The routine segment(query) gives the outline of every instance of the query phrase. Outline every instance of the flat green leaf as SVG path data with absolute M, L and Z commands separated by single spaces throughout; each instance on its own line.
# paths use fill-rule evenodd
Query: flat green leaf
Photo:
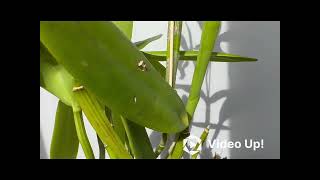
M 257 59 L 255 58 L 245 57 L 237 55 L 225 53 L 217 52 L 212 52 L 211 54 L 210 61 L 219 62 L 248 62 L 257 61 Z M 167 59 L 166 55 L 166 51 L 145 51 L 147 52 L 143 52 L 146 58 L 148 58 L 149 61 L 166 61 Z M 180 56 L 179 60 L 189 61 L 193 61 L 197 60 L 197 57 L 199 53 L 199 51 L 180 51 Z
M 52 139 L 50 149 L 50 158 L 53 159 L 75 159 L 77 156 L 79 144 L 79 142 L 76 131 L 75 126 L 73 115 L 73 112 L 71 107 L 66 105 L 61 101 L 59 101 L 58 104 L 56 114 L 54 127 Z
M 150 158 L 154 159 L 155 157 L 154 153 L 152 151 L 152 147 L 148 138 L 145 128 L 141 126 L 130 121 L 125 120 L 120 114 L 113 111 L 112 114 L 112 118 L 113 127 L 115 131 L 119 136 L 122 142 L 126 144 L 128 149 L 132 154 L 136 158 Z M 136 47 L 140 49 L 141 49 L 151 42 L 161 37 L 161 35 L 159 36 L 160 35 L 153 37 L 146 39 L 146 40 L 135 43 Z M 156 62 L 151 62 L 151 63 L 158 71 L 164 75 L 164 68 L 160 68 L 163 67 L 160 63 Z M 131 32 L 127 30 L 124 26 L 118 26 L 119 29 L 126 34 L 126 36 L 130 38 L 132 34 L 132 30 Z M 124 128 L 124 123 L 125 125 L 126 128 Z M 113 153 L 111 152 L 111 157 Z
M 116 133 L 117 133 L 123 144 L 125 144 L 126 140 L 126 132 L 124 127 L 123 124 L 121 117 L 121 115 L 120 114 L 113 111 L 112 114 L 112 118 L 113 122 L 112 120 L 113 127 Z
M 50 53 L 46 47 L 40 42 L 40 86 L 60 99 L 61 103 L 63 103 L 69 106 L 75 107 L 78 105 L 75 101 L 73 96 L 72 89 L 74 82 L 73 77 L 67 72 L 63 66 L 59 65 L 55 59 Z M 86 134 L 82 119 L 81 113 L 81 109 L 77 109 L 78 112 L 75 112 L 71 109 L 72 114 L 74 122 L 78 143 L 80 142 L 85 154 L 87 158 L 94 158 L 93 152 L 89 141 Z
M 124 118 L 122 118 L 122 121 L 126 131 L 129 142 L 130 148 L 134 155 L 135 159 L 154 159 L 157 157 L 156 156 L 153 151 L 149 138 L 145 128 L 133 122 L 129 121 Z
M 153 153 L 149 151 L 151 150 L 152 152 L 152 148 L 145 130 L 145 128 L 137 124 L 132 125 L 133 123 L 129 121 L 126 124 L 127 129 L 129 132 L 130 138 L 128 139 L 121 119 L 122 119 L 120 114 L 113 111 L 112 114 L 112 121 L 113 127 L 115 131 L 119 136 L 122 142 L 125 143 L 131 142 L 132 149 L 128 143 L 128 150 L 134 149 L 135 156 L 139 158 L 154 158 L 154 157 Z M 130 39 L 132 36 L 132 23 L 128 21 L 126 22 L 116 22 L 117 27 Z M 154 37 L 146 39 L 146 40 L 138 42 L 134 44 L 138 47 L 137 48 L 141 49 L 153 41 L 160 38 L 162 36 L 160 35 Z M 150 64 L 155 64 L 157 70 L 164 75 L 164 69 L 159 66 L 160 63 L 156 62 Z M 116 158 L 116 157 L 110 148 L 107 148 L 110 158 Z M 131 29 L 130 27 L 131 24 Z
M 183 103 L 177 94 L 165 81 L 152 65 L 143 55 L 119 30 L 113 23 L 107 22 L 54 22 L 40 22 L 40 37 L 41 41 L 49 50 L 55 59 L 66 68 L 68 72 L 105 104 L 113 110 L 118 112 L 127 118 L 140 125 L 157 131 L 171 133 L 182 131 L 188 126 L 188 117 L 184 107 Z
M 146 46 L 152 42 L 161 38 L 162 36 L 162 34 L 160 34 L 155 36 L 154 36 L 141 41 L 136 42 L 134 43 L 136 47 L 140 50 L 144 48 Z

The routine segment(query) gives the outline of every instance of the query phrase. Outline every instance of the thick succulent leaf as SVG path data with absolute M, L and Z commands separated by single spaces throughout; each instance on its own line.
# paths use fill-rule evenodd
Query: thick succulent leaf
M 73 97 L 72 92 L 72 87 L 74 80 L 72 76 L 60 65 L 58 64 L 54 58 L 49 52 L 45 46 L 40 42 L 40 86 L 48 91 L 54 95 L 67 105 L 72 106 Z
M 134 43 L 136 47 L 140 50 L 144 48 L 146 46 L 152 42 L 161 38 L 162 36 L 162 34 L 160 34 L 155 36 L 154 36 L 141 41 L 136 42 Z
M 144 127 L 130 121 L 125 120 L 120 114 L 113 111 L 112 114 L 112 119 L 113 127 L 115 131 L 119 136 L 122 142 L 126 144 L 129 151 L 132 152 L 134 157 L 137 158 L 149 158 L 153 159 L 155 158 L 155 154 L 153 152 L 151 144 L 145 129 Z M 159 36 L 160 35 L 153 37 L 146 39 L 146 40 L 135 43 L 136 47 L 139 49 L 141 49 L 151 42 L 161 37 L 161 35 Z M 119 29 L 126 34 L 127 37 L 131 37 L 132 32 L 128 31 L 126 27 L 124 26 L 118 26 Z M 154 64 L 159 67 L 157 68 L 156 69 L 164 74 L 165 69 L 158 66 L 161 63 L 155 62 L 150 64 L 154 65 Z M 108 154 L 111 154 L 111 159 L 113 154 L 112 151 Z M 124 128 L 124 124 L 125 126 L 127 128 Z M 109 150 L 110 152 L 110 147 Z
M 55 122 L 52 139 L 50 149 L 50 158 L 53 159 L 75 159 L 78 153 L 79 141 L 78 139 L 73 116 L 73 112 L 72 107 L 66 105 L 61 101 L 59 101 L 58 104 L 56 113 Z
M 151 64 L 143 55 L 119 30 L 113 23 L 107 22 L 65 22 L 40 22 L 40 38 L 58 62 L 64 66 L 72 76 L 76 78 L 105 104 L 113 110 L 113 109 L 138 124 L 158 131 L 171 133 L 181 131 L 188 126 L 188 116 L 181 100 L 177 94 L 164 80 Z
M 131 21 L 113 21 L 113 22 L 117 27 L 119 30 L 123 32 L 126 37 L 131 41 L 133 29 L 133 22 Z M 150 43 L 160 38 L 162 36 L 161 34 L 156 36 L 155 36 L 142 41 L 136 42 L 135 44 L 138 49 L 141 49 Z M 165 67 L 160 63 L 156 60 L 149 60 L 153 67 L 160 73 L 162 77 L 165 77 L 166 71 Z

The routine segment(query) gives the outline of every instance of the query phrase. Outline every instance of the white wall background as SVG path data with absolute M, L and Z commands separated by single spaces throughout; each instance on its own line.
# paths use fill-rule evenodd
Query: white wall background
M 203 128 L 210 124 L 211 128 L 209 133 L 208 140 L 212 143 L 214 139 L 222 141 L 226 140 L 243 142 L 245 139 L 264 140 L 264 147 L 255 151 L 242 147 L 238 149 L 220 148 L 210 148 L 207 143 L 202 146 L 203 151 L 199 158 L 210 158 L 214 152 L 218 153 L 229 158 L 280 158 L 280 21 L 223 21 L 220 35 L 214 51 L 230 53 L 259 58 L 259 62 L 233 63 L 222 63 L 214 62 L 209 64 L 208 70 L 202 88 L 202 96 L 195 114 L 191 130 L 192 135 L 200 136 Z M 54 125 L 54 117 L 58 99 L 40 88 L 40 158 L 48 158 L 52 133 Z M 144 50 L 166 50 L 167 21 L 136 21 L 134 25 L 133 42 L 141 40 L 159 34 L 164 34 L 160 39 L 147 46 Z M 200 41 L 202 28 L 202 22 L 190 21 L 185 21 L 183 25 L 181 49 L 186 50 L 198 49 Z M 177 89 L 179 94 L 185 103 L 188 95 L 195 63 L 187 61 L 181 61 L 179 65 L 177 76 Z M 85 120 L 86 129 L 95 153 L 98 157 L 98 146 L 95 133 L 89 123 Z M 156 147 L 160 140 L 160 133 L 155 132 L 148 130 L 153 147 Z M 79 150 L 78 158 L 85 158 L 80 145 Z

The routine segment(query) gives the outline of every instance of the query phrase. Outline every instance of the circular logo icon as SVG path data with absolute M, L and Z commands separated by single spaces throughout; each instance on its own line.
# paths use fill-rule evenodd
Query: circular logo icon
M 199 153 L 201 150 L 201 139 L 199 137 L 192 135 L 190 135 L 190 136 L 183 140 L 183 148 L 184 146 L 183 150 L 188 153 L 188 154 L 193 155 L 196 153 Z M 199 143 L 199 145 L 196 151 L 194 148 L 195 148 L 197 143 Z

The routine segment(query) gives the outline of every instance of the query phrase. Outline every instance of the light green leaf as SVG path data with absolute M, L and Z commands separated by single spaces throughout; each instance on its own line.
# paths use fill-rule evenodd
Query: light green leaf
M 255 58 L 245 57 L 237 55 L 225 53 L 217 52 L 212 52 L 211 54 L 210 61 L 219 62 L 253 62 L 258 60 Z M 166 51 L 148 51 L 144 52 L 143 50 L 143 52 L 146 58 L 148 58 L 149 61 L 166 61 L 167 57 L 166 56 Z M 199 51 L 180 51 L 180 56 L 179 60 L 189 61 L 193 61 L 197 60 L 197 57 L 199 53 Z
M 76 131 L 75 126 L 73 115 L 73 112 L 71 107 L 66 105 L 61 101 L 59 101 L 58 104 L 56 114 L 54 127 L 52 139 L 50 149 L 50 158 L 53 159 L 75 159 L 77 156 L 79 144 L 79 142 Z
M 40 42 L 40 86 L 57 97 L 58 98 L 64 103 L 69 106 L 72 106 L 73 99 L 72 90 L 72 84 L 74 83 L 74 79 L 73 78 L 62 66 L 58 64 L 54 58 L 48 51 L 46 47 Z
M 146 46 L 152 42 L 161 38 L 162 36 L 162 34 L 160 34 L 155 36 L 154 36 L 141 41 L 136 42 L 134 43 L 136 47 L 140 50 L 144 48 Z
M 182 131 L 189 125 L 187 115 L 183 103 L 177 94 L 165 81 L 151 64 L 123 34 L 119 30 L 113 23 L 107 22 L 54 22 L 40 22 L 40 37 L 41 41 L 49 50 L 55 59 L 66 68 L 68 72 L 90 91 L 104 104 L 123 115 L 130 120 L 140 125 L 157 131 L 171 133 Z
M 112 21 L 125 35 L 130 41 L 132 37 L 133 25 L 133 21 Z

